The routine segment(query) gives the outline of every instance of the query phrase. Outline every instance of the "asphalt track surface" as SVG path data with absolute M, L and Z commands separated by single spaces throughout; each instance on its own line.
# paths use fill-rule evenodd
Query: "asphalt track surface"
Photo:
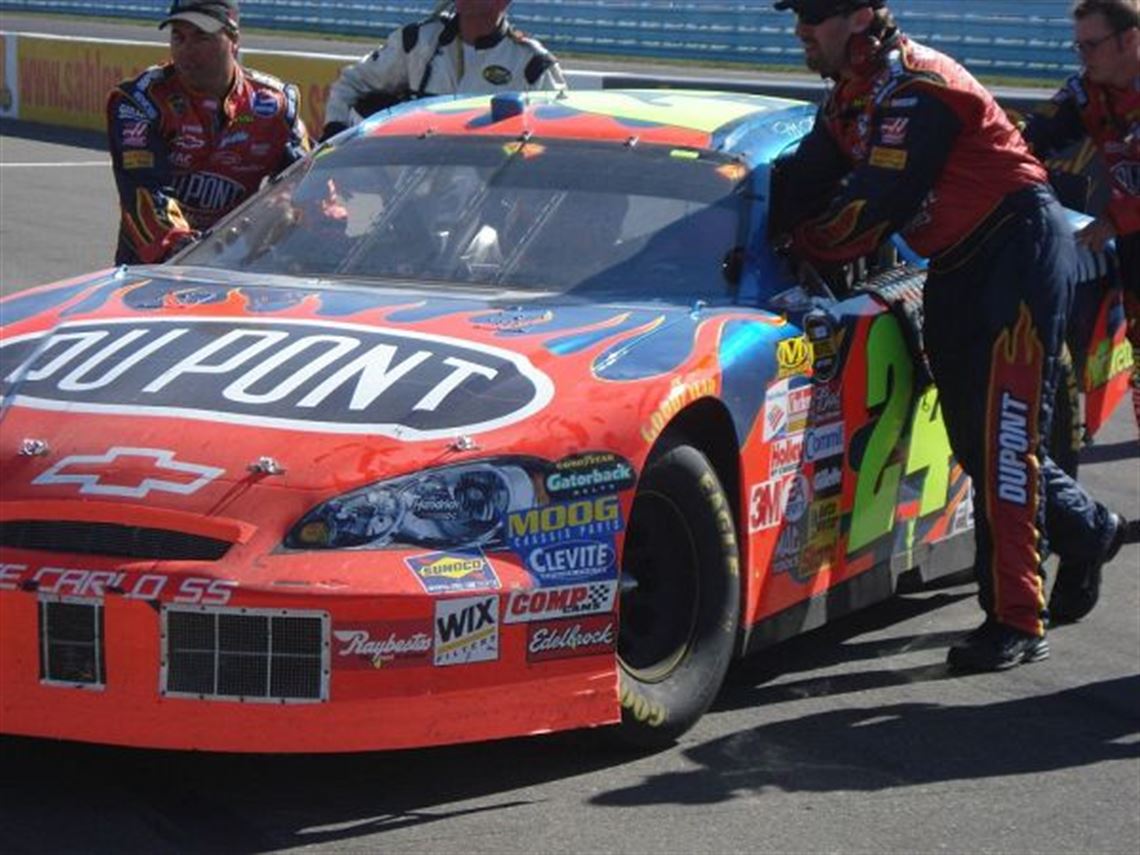
M 972 584 L 909 593 L 767 651 L 734 669 L 713 710 L 672 749 L 649 755 L 619 754 L 577 733 L 421 751 L 324 757 L 211 756 L 0 738 L 0 845 L 4 852 L 362 851 L 391 853 L 610 852 L 1138 852 L 1140 846 L 1140 547 L 1134 525 L 1128 543 L 1107 570 L 1101 604 L 1085 622 L 1051 632 L 1052 658 L 1002 674 L 950 677 L 944 665 L 945 647 L 980 620 Z M 0 124 L 0 289 L 6 293 L 108 265 L 117 217 L 108 159 L 98 138 L 8 122 Z M 1132 519 L 1140 518 L 1140 448 L 1130 413 L 1122 408 L 1084 457 L 1082 479 L 1094 494 Z

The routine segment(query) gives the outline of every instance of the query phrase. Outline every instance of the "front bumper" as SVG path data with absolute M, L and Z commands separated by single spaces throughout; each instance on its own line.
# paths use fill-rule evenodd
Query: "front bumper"
M 43 555 L 4 550 L 0 592 L 0 733 L 143 747 L 242 752 L 339 752 L 396 749 L 494 739 L 616 723 L 620 718 L 616 656 L 617 615 L 613 612 L 553 620 L 508 620 L 507 611 L 521 590 L 521 576 L 505 571 L 501 590 L 432 595 L 411 590 L 386 595 L 318 585 L 295 585 L 286 593 L 264 588 L 217 586 L 217 580 L 152 571 L 116 578 L 113 565 L 84 572 L 105 574 L 97 578 L 41 574 L 41 586 L 21 584 L 13 567 L 33 562 L 47 566 Z M 75 641 L 52 623 L 59 614 L 94 618 L 99 646 L 79 645 L 86 667 L 56 669 Z M 295 669 L 297 661 L 321 682 L 281 680 L 263 676 Z M 280 641 L 281 627 L 306 626 L 307 648 Z M 440 615 L 450 619 L 451 636 L 429 638 Z M 468 646 L 462 633 L 482 637 L 481 646 Z

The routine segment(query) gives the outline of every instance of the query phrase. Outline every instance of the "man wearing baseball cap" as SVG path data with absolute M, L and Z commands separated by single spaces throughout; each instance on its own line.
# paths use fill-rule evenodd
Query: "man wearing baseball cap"
M 109 146 L 120 199 L 121 217 L 116 263 L 155 263 L 164 261 L 252 193 L 269 177 L 305 154 L 309 148 L 308 134 L 301 120 L 297 88 L 238 64 L 239 12 L 237 0 L 175 0 L 158 27 L 170 32 L 171 60 L 119 85 L 109 96 L 107 111 Z
M 1123 520 L 1095 501 L 1050 459 L 1046 446 L 1077 259 L 1072 231 L 1048 185 L 1046 172 L 991 95 L 959 63 L 902 35 L 883 0 L 778 0 L 775 8 L 794 11 L 807 66 L 833 82 L 811 130 L 784 168 L 795 197 L 773 214 L 775 229 L 788 231 L 792 250 L 802 259 L 822 265 L 849 262 L 869 254 L 897 231 L 930 262 L 924 293 L 925 343 L 952 449 L 973 482 L 977 549 L 974 568 L 986 621 L 949 650 L 949 664 L 956 670 L 1002 670 L 1049 656 L 1042 571 L 1046 505 L 1056 550 L 1064 561 L 1096 569 L 1113 556 L 1123 540 Z

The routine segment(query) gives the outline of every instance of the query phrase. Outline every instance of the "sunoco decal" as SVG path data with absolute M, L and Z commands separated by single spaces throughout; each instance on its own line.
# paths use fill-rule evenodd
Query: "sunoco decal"
M 183 418 L 298 430 L 351 434 L 378 434 L 401 439 L 430 439 L 493 429 L 515 423 L 544 408 L 553 396 L 553 383 L 524 357 L 502 349 L 429 334 L 332 322 L 251 318 L 180 318 L 90 321 L 64 324 L 51 333 L 37 333 L 0 342 L 0 394 L 5 402 L 43 410 Z
M 466 549 L 447 552 L 435 552 L 408 558 L 404 561 L 429 594 L 477 590 L 498 589 L 501 584 L 493 569 L 479 549 Z

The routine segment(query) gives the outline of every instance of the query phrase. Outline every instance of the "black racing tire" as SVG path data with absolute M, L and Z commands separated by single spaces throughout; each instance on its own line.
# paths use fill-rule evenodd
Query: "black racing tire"
M 642 749 L 665 748 L 696 723 L 716 698 L 734 652 L 740 608 L 739 550 L 730 502 L 716 473 L 706 456 L 679 437 L 664 440 L 645 468 L 634 499 L 623 550 L 618 654 L 622 721 L 614 736 L 624 746 Z

